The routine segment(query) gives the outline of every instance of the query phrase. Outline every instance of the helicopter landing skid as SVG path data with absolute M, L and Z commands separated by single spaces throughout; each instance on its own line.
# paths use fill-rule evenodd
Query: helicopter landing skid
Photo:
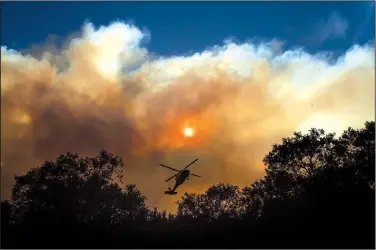
M 178 194 L 176 193 L 178 192 L 169 191 L 165 191 L 165 194 L 174 195 Z

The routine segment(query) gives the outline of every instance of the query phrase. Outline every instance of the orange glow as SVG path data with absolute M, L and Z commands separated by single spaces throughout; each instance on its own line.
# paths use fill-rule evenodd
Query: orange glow
M 160 149 L 166 150 L 167 149 L 172 150 L 183 149 L 187 149 L 195 147 L 204 147 L 205 143 L 211 142 L 205 139 L 211 138 L 213 132 L 216 131 L 216 127 L 213 123 L 214 117 L 212 114 L 205 113 L 205 114 L 190 113 L 181 115 L 179 114 L 171 115 L 164 118 L 161 124 L 163 124 L 162 129 L 157 135 L 156 139 L 157 139 L 154 143 L 154 147 Z M 194 131 L 190 131 L 191 128 Z

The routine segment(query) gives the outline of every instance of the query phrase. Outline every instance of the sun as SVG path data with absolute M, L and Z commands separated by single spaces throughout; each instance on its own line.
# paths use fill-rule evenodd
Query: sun
M 195 133 L 194 129 L 190 127 L 186 127 L 183 132 L 185 137 L 193 137 Z

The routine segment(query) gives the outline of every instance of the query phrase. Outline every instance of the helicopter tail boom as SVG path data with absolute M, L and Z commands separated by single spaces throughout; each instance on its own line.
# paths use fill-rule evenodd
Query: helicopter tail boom
M 166 182 L 167 182 L 178 175 L 179 174 L 176 174 L 172 176 L 165 181 Z

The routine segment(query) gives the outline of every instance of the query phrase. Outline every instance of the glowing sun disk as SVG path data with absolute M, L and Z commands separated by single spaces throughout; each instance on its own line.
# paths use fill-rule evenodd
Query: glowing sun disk
M 194 134 L 194 129 L 189 127 L 188 127 L 184 129 L 184 132 L 183 132 L 186 137 L 192 137 Z

